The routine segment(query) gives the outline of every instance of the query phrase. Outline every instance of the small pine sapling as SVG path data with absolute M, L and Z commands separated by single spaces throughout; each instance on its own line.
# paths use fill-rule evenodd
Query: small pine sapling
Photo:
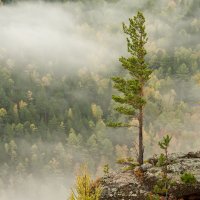
M 86 166 L 85 165 L 81 167 L 80 171 L 81 172 L 77 175 L 76 180 L 75 190 L 72 190 L 71 195 L 69 200 L 99 200 L 101 193 L 101 188 L 99 184 L 93 184 L 96 182 L 92 181 L 92 180 L 90 175 L 88 171 Z
M 165 166 L 166 160 L 166 158 L 164 154 L 162 153 L 161 153 L 158 159 L 156 166 L 161 167 Z
M 168 151 L 169 145 L 172 138 L 168 135 L 165 135 L 159 143 L 158 143 L 161 149 L 163 149 L 165 153 L 160 155 L 159 160 L 158 158 L 157 166 L 163 167 L 163 175 L 162 179 L 158 181 L 156 185 L 155 184 L 153 193 L 164 195 L 165 193 L 165 199 L 168 199 L 168 194 L 169 188 L 172 184 L 170 179 L 167 176 L 167 166 L 169 162 Z
M 163 149 L 165 153 L 165 158 L 164 160 L 162 153 L 161 156 L 162 154 L 162 159 L 164 163 L 162 163 L 164 166 L 164 176 L 168 177 L 167 176 L 167 166 L 169 162 L 168 153 L 169 144 L 170 144 L 172 137 L 168 135 L 164 136 L 162 140 L 158 143 L 161 149 Z M 164 161 L 165 159 L 165 163 Z

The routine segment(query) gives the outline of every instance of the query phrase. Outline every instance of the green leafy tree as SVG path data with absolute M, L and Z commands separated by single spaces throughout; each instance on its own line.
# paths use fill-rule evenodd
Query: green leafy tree
M 145 47 L 146 42 L 147 44 L 147 35 L 145 31 L 145 19 L 142 13 L 138 11 L 137 15 L 129 19 L 130 24 L 128 26 L 123 23 L 123 27 L 124 33 L 128 35 L 127 41 L 128 51 L 130 53 L 130 57 L 126 58 L 122 57 L 118 60 L 121 62 L 124 69 L 128 70 L 129 74 L 128 78 L 125 78 L 117 76 L 112 78 L 114 82 L 114 86 L 118 91 L 122 93 L 122 95 L 113 95 L 112 98 L 119 105 L 115 108 L 120 114 L 124 114 L 131 117 L 128 123 L 109 123 L 110 126 L 115 127 L 128 127 L 132 126 L 131 121 L 136 118 L 138 120 L 139 138 L 139 153 L 138 160 L 139 164 L 143 164 L 143 156 L 144 152 L 143 141 L 143 125 L 144 107 L 146 103 L 145 98 L 144 92 L 144 88 L 147 82 L 150 78 L 152 71 L 153 70 L 149 69 L 145 61 L 145 56 L 147 53 Z

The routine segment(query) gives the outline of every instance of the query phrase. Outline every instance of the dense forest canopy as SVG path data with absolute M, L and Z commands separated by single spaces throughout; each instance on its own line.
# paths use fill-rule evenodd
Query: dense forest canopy
M 127 129 L 112 130 L 104 125 L 111 119 L 120 120 L 125 119 L 111 109 L 116 105 L 111 99 L 113 91 L 110 76 L 122 75 L 126 76 L 125 72 L 120 69 L 118 59 L 122 55 L 126 56 L 126 42 L 124 38 L 121 23 L 125 22 L 139 10 L 144 12 L 147 22 L 146 26 L 149 39 L 147 47 L 147 63 L 154 71 L 145 90 L 148 100 L 145 112 L 144 139 L 146 152 L 153 153 L 158 152 L 156 143 L 164 134 L 169 133 L 173 136 L 172 150 L 181 151 L 196 150 L 199 146 L 200 86 L 200 45 L 199 41 L 200 25 L 199 13 L 200 7 L 200 1 L 196 0 L 146 0 L 142 1 L 122 0 L 111 1 L 95 0 L 42 2 L 44 1 L 11 1 L 2 1 L 0 8 L 0 183 L 2 187 L 10 190 L 16 184 L 24 188 L 25 179 L 30 181 L 34 178 L 52 176 L 58 178 L 58 183 L 69 181 L 71 175 L 80 163 L 89 162 L 89 168 L 96 174 L 101 174 L 103 165 L 108 163 L 114 168 L 116 159 L 135 154 L 132 141 L 137 139 L 137 135 L 129 134 L 137 130 Z M 0 198 L 7 200 L 3 189 L 0 193 Z M 51 198 L 56 198 L 53 194 Z

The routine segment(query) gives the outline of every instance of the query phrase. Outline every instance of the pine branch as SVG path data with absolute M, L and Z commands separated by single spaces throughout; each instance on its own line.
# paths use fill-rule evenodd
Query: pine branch
M 114 108 L 116 109 L 115 110 L 119 112 L 120 113 L 127 115 L 134 115 L 135 114 L 135 110 L 131 108 L 128 108 L 124 106 L 119 106 Z
M 108 122 L 106 125 L 109 127 L 117 128 L 120 127 L 128 127 L 126 128 L 130 127 L 134 127 L 138 128 L 138 126 L 137 125 L 133 125 L 128 123 L 118 122 Z

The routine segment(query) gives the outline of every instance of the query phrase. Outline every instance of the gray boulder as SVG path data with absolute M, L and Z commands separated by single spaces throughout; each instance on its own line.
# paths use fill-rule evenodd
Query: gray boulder
M 157 156 L 149 159 L 149 161 L 140 167 L 136 167 L 134 170 L 124 171 L 119 171 L 111 173 L 101 179 L 103 190 L 101 197 L 102 200 L 146 200 L 148 196 L 160 179 L 162 181 L 163 168 L 155 165 L 158 160 Z M 191 152 L 186 154 L 181 153 L 179 154 L 173 154 L 169 155 L 168 174 L 168 178 L 174 183 L 170 186 L 168 194 L 171 200 L 185 199 L 194 200 L 200 200 L 200 152 Z M 187 184 L 182 181 L 180 177 L 184 172 L 188 172 L 192 173 L 195 177 L 197 181 L 191 184 Z

